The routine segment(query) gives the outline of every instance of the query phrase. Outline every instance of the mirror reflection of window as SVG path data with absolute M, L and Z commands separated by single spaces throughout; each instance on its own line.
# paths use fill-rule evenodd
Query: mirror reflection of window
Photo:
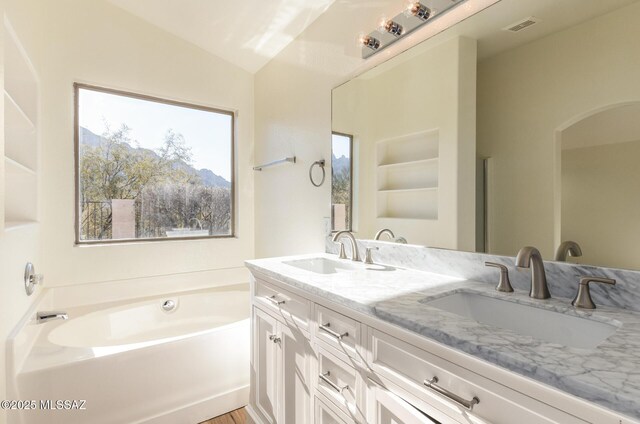
M 331 202 L 332 206 L 332 231 L 352 230 L 352 159 L 353 136 L 339 133 L 332 133 L 332 187 L 331 194 L 332 198 Z

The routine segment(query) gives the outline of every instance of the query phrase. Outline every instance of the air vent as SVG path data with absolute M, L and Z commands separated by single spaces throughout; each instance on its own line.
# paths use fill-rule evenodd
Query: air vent
M 517 32 L 521 31 L 534 25 L 540 21 L 537 18 L 533 17 L 528 17 L 505 27 L 503 29 L 504 31 Z

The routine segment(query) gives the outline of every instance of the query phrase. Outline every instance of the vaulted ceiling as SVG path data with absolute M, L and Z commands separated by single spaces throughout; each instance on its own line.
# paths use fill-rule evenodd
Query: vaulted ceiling
M 113 4 L 133 14 L 250 72 L 255 73 L 302 32 L 335 1 L 333 0 L 180 0 L 107 0 Z

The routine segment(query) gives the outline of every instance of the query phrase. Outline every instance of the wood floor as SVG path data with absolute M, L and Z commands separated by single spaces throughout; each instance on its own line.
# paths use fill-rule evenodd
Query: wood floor
M 249 424 L 254 422 L 248 418 L 248 416 L 243 408 L 230 412 L 226 414 L 206 421 L 199 424 Z

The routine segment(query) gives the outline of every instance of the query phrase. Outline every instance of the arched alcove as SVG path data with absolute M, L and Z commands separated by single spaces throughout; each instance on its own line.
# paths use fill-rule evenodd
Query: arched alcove
M 583 255 L 579 262 L 625 268 L 638 268 L 640 264 L 640 255 L 635 254 L 640 237 L 640 100 L 607 106 L 575 117 L 557 131 L 556 143 L 555 214 L 555 246 L 568 239 L 581 244 Z

